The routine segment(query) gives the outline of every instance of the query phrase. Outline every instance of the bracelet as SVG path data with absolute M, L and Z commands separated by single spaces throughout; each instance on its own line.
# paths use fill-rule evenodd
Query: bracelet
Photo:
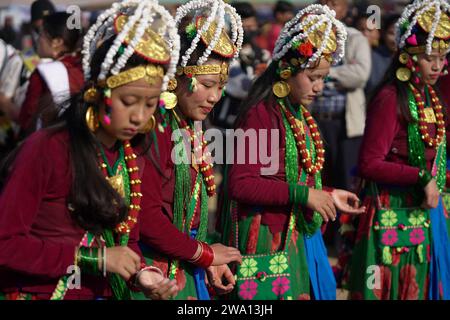
M 201 268 L 205 269 L 212 265 L 214 258 L 214 252 L 210 246 L 203 242 L 199 242 L 201 246 L 201 252 L 200 256 L 196 259 L 191 261 L 190 262 Z
M 107 277 L 106 264 L 106 246 L 103 246 L 102 249 L 102 265 L 103 277 Z
M 426 170 L 421 170 L 419 173 L 418 184 L 422 187 L 424 188 L 433 178 L 431 174 L 431 173 Z
M 138 280 L 141 275 L 144 271 L 151 271 L 159 273 L 164 279 L 165 277 L 163 273 L 159 268 L 152 266 L 147 266 L 142 268 L 141 268 L 138 272 L 135 277 L 134 285 L 135 287 L 139 287 L 139 283 Z
M 99 248 L 95 248 L 81 247 L 78 250 L 77 258 L 77 262 L 81 269 L 87 273 L 90 274 L 95 275 L 99 274 L 98 262 L 99 258 L 98 259 Z
M 203 251 L 203 245 L 202 247 L 201 242 L 197 241 L 198 245 L 199 247 L 200 245 L 200 251 L 198 255 L 196 257 L 194 254 L 194 257 L 187 261 L 194 264 L 199 260 L 202 255 Z
M 309 187 L 302 185 L 294 184 L 294 183 L 289 185 L 289 199 L 290 203 L 304 205 L 306 205 L 308 200 L 309 194 Z

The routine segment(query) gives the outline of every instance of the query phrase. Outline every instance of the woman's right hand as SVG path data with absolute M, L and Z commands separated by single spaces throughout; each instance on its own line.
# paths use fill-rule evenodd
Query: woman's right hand
M 218 266 L 234 262 L 242 263 L 242 256 L 240 252 L 237 248 L 225 246 L 225 245 L 219 243 L 215 243 L 215 244 L 210 245 L 214 253 L 214 259 L 212 263 L 212 266 Z
M 333 199 L 330 193 L 322 190 L 318 190 L 311 188 L 309 190 L 309 194 L 307 203 L 307 207 L 313 210 L 318 212 L 323 218 L 326 223 L 330 220 L 335 221 L 336 217 L 336 210 Z
M 426 209 L 430 209 L 435 208 L 438 206 L 439 198 L 440 194 L 438 189 L 437 184 L 435 179 L 431 179 L 429 183 L 425 186 L 424 190 L 425 196 L 424 200 L 422 204 L 422 208 Z
M 123 279 L 127 281 L 135 274 L 140 270 L 141 257 L 127 246 L 116 246 L 114 247 L 106 248 L 106 271 L 109 273 L 115 273 L 120 275 Z M 99 261 L 99 269 L 102 270 L 102 263 L 100 258 Z

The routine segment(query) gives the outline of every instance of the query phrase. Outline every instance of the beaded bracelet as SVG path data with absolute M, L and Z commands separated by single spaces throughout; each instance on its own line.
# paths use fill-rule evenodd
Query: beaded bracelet
M 421 170 L 419 173 L 418 184 L 422 187 L 424 188 L 433 178 L 431 174 L 431 173 L 426 170 Z

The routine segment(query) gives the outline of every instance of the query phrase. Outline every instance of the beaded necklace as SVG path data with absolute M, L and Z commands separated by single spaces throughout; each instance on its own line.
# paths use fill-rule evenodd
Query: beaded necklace
M 286 104 L 283 99 L 278 99 L 278 104 L 282 112 L 283 121 L 286 133 L 286 157 L 285 162 L 286 178 L 288 183 L 298 183 L 299 181 L 306 184 L 309 178 L 314 178 L 315 184 L 315 189 L 322 190 L 322 184 L 320 171 L 306 169 L 311 167 L 316 155 L 316 147 L 321 147 L 317 150 L 322 150 L 323 143 L 320 138 L 320 135 L 316 135 L 311 138 L 312 134 L 316 132 L 317 126 L 309 113 L 303 106 L 299 114 L 300 119 L 296 119 L 286 107 L 287 103 L 290 110 L 292 108 L 288 99 L 286 99 Z M 323 217 L 317 212 L 313 213 L 312 221 L 308 223 L 305 218 L 303 213 L 300 212 L 300 206 L 294 206 L 294 213 L 297 218 L 297 224 L 300 231 L 308 236 L 312 236 L 323 223 Z M 302 157 L 302 168 L 299 173 L 298 158 L 306 154 L 310 155 L 311 162 L 311 166 L 306 168 L 304 159 Z M 308 126 L 310 130 L 305 130 L 302 134 L 298 123 L 304 123 L 306 117 L 308 120 Z M 301 150 L 307 149 L 307 153 L 303 152 L 299 152 L 298 147 L 303 146 Z M 317 167 L 318 163 L 316 162 L 315 166 Z M 319 153 L 324 156 L 323 152 Z M 291 121 L 287 120 L 291 117 Z M 303 140 L 301 143 L 299 139 Z
M 431 86 L 425 87 L 431 94 L 432 98 L 430 103 L 434 105 L 435 115 L 437 122 L 437 131 L 436 138 L 431 138 L 426 130 L 425 112 L 423 99 L 420 93 L 414 86 L 410 85 L 408 95 L 409 108 L 413 121 L 408 124 L 408 145 L 409 153 L 408 158 L 410 164 L 423 170 L 427 170 L 425 152 L 426 147 L 436 149 L 436 155 L 431 174 L 435 177 L 438 188 L 441 192 L 445 186 L 446 176 L 446 148 L 445 129 L 443 118 L 442 109 L 439 99 Z
M 111 169 L 104 153 L 103 148 L 99 145 L 100 152 L 98 153 L 99 158 L 100 168 L 108 181 L 111 185 L 124 199 L 129 208 L 127 220 L 118 224 L 114 231 L 108 229 L 104 230 L 103 235 L 106 247 L 111 247 L 115 246 L 114 233 L 119 234 L 119 244 L 122 246 L 127 246 L 130 232 L 137 222 L 137 218 L 140 210 L 140 204 L 142 196 L 139 175 L 139 171 L 136 160 L 137 157 L 128 141 L 124 141 L 119 150 L 119 158 Z M 109 274 L 109 280 L 113 293 L 113 297 L 118 300 L 130 299 L 130 292 L 124 280 L 117 274 Z M 53 294 L 50 300 L 63 300 L 68 288 L 68 276 L 63 276 L 59 281 Z M 89 232 L 86 232 L 79 245 L 91 247 L 96 237 Z
M 202 241 L 206 240 L 208 216 L 208 195 L 206 186 L 209 180 L 205 180 L 205 171 L 201 171 L 196 173 L 194 188 L 191 188 L 191 170 L 187 160 L 189 159 L 187 153 L 184 140 L 181 134 L 174 143 L 175 157 L 175 185 L 174 198 L 173 221 L 174 225 L 181 231 L 191 236 L 193 223 L 195 219 L 198 208 L 200 205 L 200 223 L 195 237 L 198 241 Z M 181 122 L 174 111 L 170 118 L 170 122 L 173 133 L 182 127 L 186 129 L 186 123 Z M 179 268 L 179 261 L 172 261 L 170 268 L 170 277 L 174 279 Z M 189 130 L 188 131 L 191 144 L 194 142 L 193 131 Z M 211 176 L 211 174 L 206 173 L 206 177 Z M 214 192 L 215 188 L 209 190 Z M 204 143 L 199 146 L 204 146 Z
M 296 144 L 299 149 L 302 161 L 301 164 L 308 174 L 314 175 L 323 169 L 325 151 L 323 147 L 323 143 L 317 125 L 308 110 L 302 106 L 301 109 L 302 117 L 306 122 L 313 140 L 314 148 L 316 152 L 316 160 L 314 161 L 306 145 L 306 132 L 304 129 L 303 120 L 296 119 L 284 104 L 283 100 L 279 98 L 279 103 L 288 121 L 296 141 Z M 287 98 L 287 105 L 290 107 L 290 103 Z

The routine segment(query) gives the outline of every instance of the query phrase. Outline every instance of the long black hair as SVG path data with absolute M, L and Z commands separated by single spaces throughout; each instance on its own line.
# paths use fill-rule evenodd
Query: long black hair
M 67 130 L 69 137 L 69 145 L 72 177 L 70 194 L 67 200 L 67 204 L 73 219 L 79 226 L 95 234 L 100 234 L 106 229 L 110 229 L 126 219 L 128 211 L 127 206 L 122 198 L 110 185 L 99 168 L 98 159 L 98 141 L 86 124 L 85 117 L 88 107 L 94 105 L 86 103 L 83 98 L 84 91 L 92 86 L 96 82 L 87 80 L 84 89 L 60 107 L 67 107 L 63 115 L 46 129 L 50 134 Z M 96 51 L 92 59 L 91 68 L 91 79 L 97 79 L 100 70 L 101 64 L 116 37 L 112 37 L 104 42 Z M 131 145 L 142 154 L 147 154 L 151 141 L 149 135 L 139 134 L 131 140 Z M 5 181 L 18 150 L 11 153 L 2 166 L 0 176 L 1 182 Z M 128 60 L 124 70 L 148 63 L 145 59 L 134 53 Z M 103 100 L 101 96 L 98 103 L 94 104 L 95 109 L 100 107 Z
M 246 98 L 241 103 L 236 121 L 235 122 L 235 128 L 240 127 L 245 120 L 247 114 L 250 109 L 256 106 L 259 102 L 264 101 L 269 112 L 272 112 L 276 104 L 276 100 L 272 90 L 272 86 L 276 81 L 280 80 L 280 76 L 278 74 L 278 67 L 279 61 L 272 61 L 267 68 L 255 81 L 252 85 Z M 290 50 L 289 50 L 282 59 L 284 61 L 289 61 L 297 55 Z M 321 63 L 322 56 L 309 67 L 309 69 L 314 69 Z M 291 77 L 295 77 L 297 74 L 305 71 L 305 69 L 299 68 L 294 72 L 292 73 Z

